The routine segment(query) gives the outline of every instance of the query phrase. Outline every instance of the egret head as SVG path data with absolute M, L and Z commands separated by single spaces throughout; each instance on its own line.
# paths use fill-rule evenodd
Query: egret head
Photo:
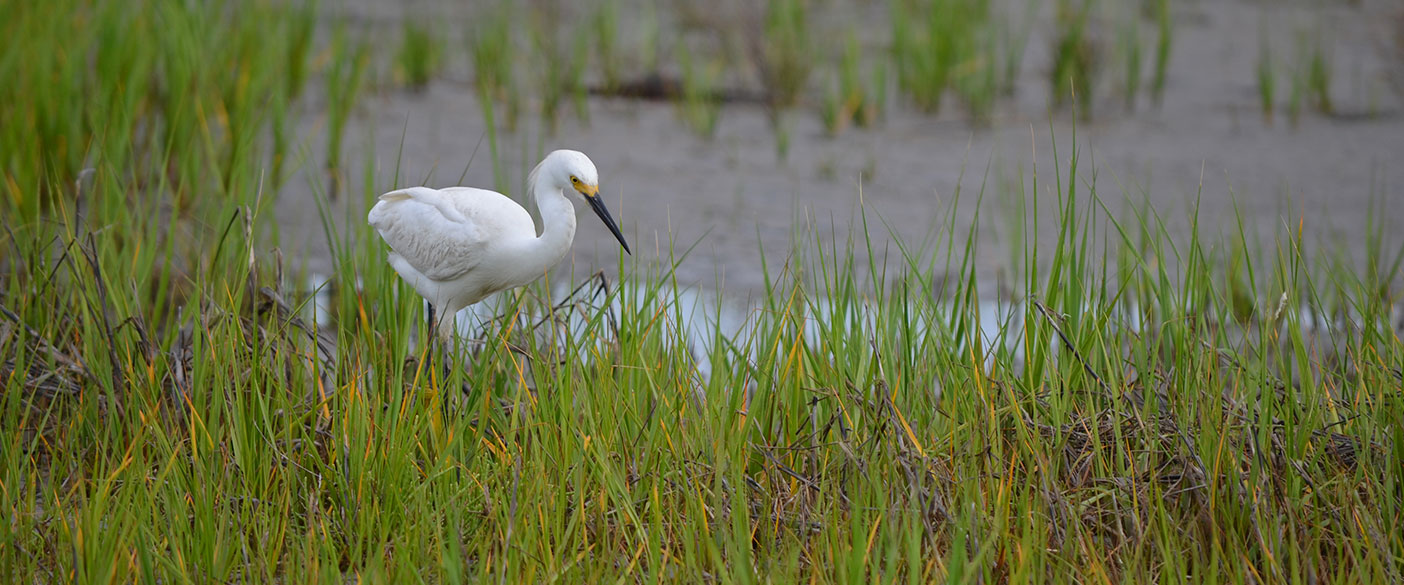
M 533 173 L 532 181 L 546 181 L 548 187 L 558 189 L 567 194 L 583 198 L 621 244 L 626 253 L 631 253 L 628 244 L 605 206 L 598 187 L 598 172 L 592 161 L 582 152 L 571 150 L 556 150 L 548 155 Z

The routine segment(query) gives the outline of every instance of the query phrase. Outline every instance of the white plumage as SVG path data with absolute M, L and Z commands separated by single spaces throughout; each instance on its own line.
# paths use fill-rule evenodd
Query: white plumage
M 461 309 L 499 291 L 524 285 L 542 276 L 565 256 L 571 245 L 576 227 L 575 207 L 567 193 L 585 200 L 629 253 L 629 247 L 599 196 L 597 171 L 590 159 L 578 151 L 558 150 L 547 155 L 528 176 L 528 190 L 538 204 L 543 224 L 539 237 L 531 216 L 522 206 L 498 192 L 468 187 L 430 188 L 418 186 L 384 193 L 368 215 L 368 221 L 391 248 L 388 259 L 395 271 L 429 302 L 431 327 L 435 309 L 439 310 L 438 334 L 449 340 L 454 330 L 454 315 Z

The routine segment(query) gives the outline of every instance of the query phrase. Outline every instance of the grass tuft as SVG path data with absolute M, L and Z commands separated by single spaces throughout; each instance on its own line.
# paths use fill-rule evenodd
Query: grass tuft
M 862 54 L 856 35 L 849 33 L 835 78 L 821 104 L 821 119 L 830 136 L 838 134 L 850 123 L 863 127 L 873 124 L 881 114 L 885 97 L 886 67 L 881 61 L 873 65 L 871 81 L 863 79 Z
M 986 52 L 988 44 L 981 41 L 990 25 L 990 6 L 988 0 L 901 0 L 894 3 L 892 22 L 893 26 L 893 49 L 898 85 L 920 108 L 932 113 L 939 112 L 944 94 L 951 88 L 962 71 L 982 70 L 995 67 L 995 56 Z M 986 94 L 976 99 L 990 99 L 993 94 Z
M 422 91 L 438 72 L 441 64 L 441 50 L 438 39 L 429 27 L 407 20 L 404 25 L 400 47 L 396 55 L 397 73 L 406 85 L 417 91 Z
M 812 70 L 815 46 L 810 36 L 809 0 L 768 0 L 765 19 L 764 35 L 757 53 L 757 62 L 767 91 L 769 104 L 773 109 L 782 110 L 796 104 L 805 88 Z
M 613 91 L 619 87 L 622 73 L 622 67 L 618 44 L 619 32 L 619 9 L 617 0 L 604 0 L 595 13 L 593 26 L 597 59 L 599 64 L 603 87 L 607 91 Z
M 718 61 L 699 63 L 687 43 L 679 43 L 676 49 L 676 54 L 683 77 L 682 84 L 682 99 L 678 106 L 682 120 L 693 132 L 705 138 L 714 137 L 721 113 L 721 101 L 715 86 L 722 67 Z
M 484 18 L 482 23 L 475 27 L 469 41 L 477 92 L 490 130 L 496 126 L 495 110 L 501 109 L 504 124 L 508 131 L 514 131 L 521 111 L 521 104 L 524 100 L 514 73 L 518 62 L 514 57 L 517 51 L 513 34 L 513 13 L 508 5 L 503 5 Z
M 1090 0 L 1083 0 L 1079 5 L 1075 5 L 1077 0 L 1059 0 L 1057 10 L 1058 31 L 1054 39 L 1053 53 L 1054 65 L 1051 71 L 1051 78 L 1054 107 L 1062 106 L 1070 100 L 1078 105 L 1080 117 L 1090 119 L 1095 101 L 1093 92 L 1100 69 L 1101 62 L 1100 49 L 1096 41 L 1092 38 L 1089 27 L 1093 4 Z
M 326 167 L 329 177 L 330 194 L 334 197 L 339 193 L 343 179 L 341 174 L 342 144 L 346 125 L 365 83 L 370 58 L 369 47 L 365 42 L 350 39 L 345 28 L 341 26 L 335 29 L 330 46 L 330 64 L 325 76 L 326 84 L 328 126 L 326 148 Z
M 1170 58 L 1174 40 L 1174 28 L 1169 0 L 1153 0 L 1154 16 L 1158 30 L 1155 58 L 1155 66 L 1153 71 L 1151 93 L 1157 108 L 1162 103 L 1168 74 Z
M 1260 45 L 1259 56 L 1256 69 L 1259 100 L 1265 123 L 1269 125 L 1273 124 L 1273 117 L 1276 101 L 1277 82 L 1276 75 L 1276 65 L 1272 58 L 1272 50 L 1265 32 L 1260 32 Z
M 1334 107 L 1331 95 L 1331 89 L 1333 74 L 1331 58 L 1323 46 L 1324 42 L 1318 39 L 1316 42 L 1312 43 L 1310 51 L 1310 62 L 1307 68 L 1307 84 L 1314 107 L 1320 112 L 1328 115 L 1334 112 Z
M 1125 107 L 1128 112 L 1134 112 L 1136 105 L 1136 99 L 1142 83 L 1142 64 L 1143 58 L 1141 52 L 1142 48 L 1139 18 L 1132 17 L 1124 25 L 1122 36 L 1122 56 L 1125 61 L 1125 70 L 1124 89 Z

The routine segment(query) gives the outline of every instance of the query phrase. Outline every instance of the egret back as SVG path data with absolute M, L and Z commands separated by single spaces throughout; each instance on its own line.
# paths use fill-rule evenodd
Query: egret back
M 486 190 L 464 187 L 437 189 L 415 187 L 386 193 L 368 214 L 368 220 L 395 253 L 425 277 L 437 281 L 447 281 L 463 276 L 480 265 L 488 256 L 494 243 L 521 236 L 534 237 L 534 226 L 529 214 L 522 207 L 501 194 Z

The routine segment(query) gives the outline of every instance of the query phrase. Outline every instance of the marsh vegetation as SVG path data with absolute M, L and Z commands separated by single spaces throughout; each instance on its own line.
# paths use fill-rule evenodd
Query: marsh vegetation
M 513 191 L 496 133 L 551 132 L 558 116 L 590 124 L 589 95 L 668 98 L 689 130 L 711 137 L 728 106 L 747 103 L 774 113 L 778 146 L 786 114 L 820 117 L 829 133 L 864 131 L 900 100 L 934 111 L 957 101 L 968 120 L 987 125 L 1011 93 L 1032 26 L 992 1 L 894 0 L 885 44 L 826 30 L 813 1 L 767 2 L 762 40 L 705 38 L 702 20 L 677 37 L 657 12 L 631 15 L 606 0 L 564 32 L 537 7 L 495 6 L 460 40 L 436 24 L 402 24 L 382 39 L 313 5 L 0 0 L 0 160 L 0 385 L 0 581 L 535 582 L 1010 582 L 1088 580 L 1136 582 L 1398 582 L 1404 575 L 1404 317 L 1397 201 L 1385 190 L 1348 251 L 1316 246 L 1303 232 L 1304 216 L 1266 234 L 1240 214 L 1210 230 L 1193 207 L 1180 215 L 1138 202 L 1134 188 L 1105 179 L 1072 136 L 1057 136 L 1027 183 L 972 169 L 949 198 L 932 204 L 929 236 L 887 248 L 884 221 L 861 212 L 847 238 L 819 220 L 794 231 L 786 255 L 757 254 L 764 285 L 734 320 L 719 292 L 701 315 L 682 302 L 676 268 L 694 248 L 666 240 L 661 265 L 621 258 L 606 275 L 569 271 L 501 299 L 459 354 L 426 351 L 420 302 L 383 261 L 384 249 L 357 214 L 400 169 L 347 163 L 344 132 L 368 97 L 432 87 L 468 64 L 499 189 Z M 1128 64 L 1118 92 L 1105 51 L 1149 43 L 1147 94 L 1159 101 L 1175 37 L 1168 0 L 1153 2 L 1120 44 L 1089 34 L 1102 4 L 1070 0 L 1047 41 L 1062 61 L 1046 79 L 1050 105 L 1076 93 L 1074 120 L 1135 99 L 1141 69 Z M 1267 41 L 1256 75 L 1265 115 L 1279 108 L 1278 75 L 1290 75 L 1286 106 L 1294 116 L 1333 110 L 1330 35 L 1319 35 L 1285 58 Z M 316 229 L 332 249 L 325 289 L 308 290 L 306 269 L 282 251 L 276 185 L 307 165 L 321 206 Z M 964 206 L 998 219 L 1009 238 L 1006 280 L 981 279 L 976 244 L 991 222 L 961 223 Z M 311 145 L 289 129 L 309 114 L 326 133 Z M 342 218 L 333 198 L 363 204 Z

